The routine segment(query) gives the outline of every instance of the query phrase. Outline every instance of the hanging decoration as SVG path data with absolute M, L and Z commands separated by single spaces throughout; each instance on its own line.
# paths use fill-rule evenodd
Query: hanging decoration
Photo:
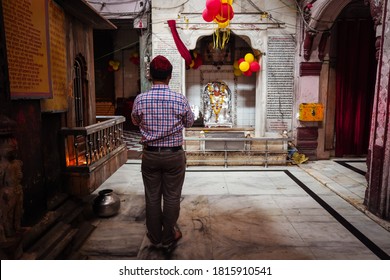
M 230 20 L 234 17 L 234 12 L 232 6 L 233 0 L 206 0 L 206 6 L 202 14 L 203 19 L 207 22 L 211 22 L 213 21 L 219 24 L 220 25 L 221 24 L 220 28 L 225 28 L 228 24 Z
M 139 64 L 140 66 L 140 60 L 139 53 L 135 51 L 131 53 L 130 56 L 129 60 L 134 64 L 138 66 Z
M 238 77 L 242 75 L 249 76 L 250 76 L 255 72 L 261 71 L 261 67 L 258 59 L 251 53 L 247 53 L 244 57 L 237 60 L 233 63 L 234 73 L 235 76 Z
M 214 39 L 214 47 L 217 48 L 223 49 L 228 41 L 230 37 L 230 29 L 228 28 L 231 20 L 233 19 L 234 15 L 233 7 L 232 6 L 233 0 L 206 0 L 206 6 L 202 13 L 203 19 L 207 22 L 214 22 L 218 24 L 213 37 Z
M 108 70 L 109 72 L 118 71 L 119 69 L 120 63 L 119 61 L 111 60 L 109 62 Z
M 188 66 L 192 63 L 192 58 L 190 52 L 184 44 L 181 39 L 177 31 L 176 26 L 176 21 L 174 20 L 168 20 L 167 22 L 170 29 L 176 45 L 177 49 L 185 61 L 187 67 Z

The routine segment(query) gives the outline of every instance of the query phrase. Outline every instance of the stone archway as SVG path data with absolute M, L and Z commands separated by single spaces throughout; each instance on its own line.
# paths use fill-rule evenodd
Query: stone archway
M 390 77 L 390 71 L 388 66 L 390 62 L 390 29 L 390 8 L 388 0 L 379 1 L 369 0 L 371 13 L 375 22 L 378 36 L 376 41 L 378 65 L 376 89 L 371 124 L 369 153 L 367 158 L 368 172 L 366 176 L 368 180 L 368 187 L 366 191 L 365 204 L 369 211 L 382 218 L 390 220 L 390 180 L 389 176 L 390 172 L 390 116 L 389 105 L 390 95 L 389 91 Z

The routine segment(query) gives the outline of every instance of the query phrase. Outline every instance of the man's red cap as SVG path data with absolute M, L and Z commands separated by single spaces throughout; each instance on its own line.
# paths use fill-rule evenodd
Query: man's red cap
M 169 75 L 171 75 L 173 67 L 169 60 L 165 57 L 161 55 L 158 55 L 151 61 L 150 66 L 150 72 L 151 76 L 153 79 L 162 80 L 166 79 Z

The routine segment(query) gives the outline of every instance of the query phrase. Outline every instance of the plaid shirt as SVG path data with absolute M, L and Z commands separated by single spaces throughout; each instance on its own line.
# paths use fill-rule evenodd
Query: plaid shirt
M 137 96 L 134 102 L 131 118 L 133 123 L 139 126 L 141 134 L 142 134 L 141 143 L 151 146 L 166 147 L 170 147 L 181 146 L 183 143 L 183 135 L 182 131 L 184 127 L 191 127 L 194 122 L 194 115 L 186 98 L 181 94 L 171 91 L 167 85 L 158 84 L 152 86 L 150 90 Z

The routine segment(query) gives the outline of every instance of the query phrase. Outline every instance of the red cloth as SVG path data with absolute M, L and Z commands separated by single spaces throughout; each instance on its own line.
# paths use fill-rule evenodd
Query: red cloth
M 169 27 L 170 27 L 176 46 L 178 50 L 181 55 L 185 60 L 187 66 L 189 66 L 192 62 L 192 58 L 190 52 L 186 47 L 182 41 L 177 31 L 176 26 L 176 21 L 174 20 L 168 20 L 167 22 Z

